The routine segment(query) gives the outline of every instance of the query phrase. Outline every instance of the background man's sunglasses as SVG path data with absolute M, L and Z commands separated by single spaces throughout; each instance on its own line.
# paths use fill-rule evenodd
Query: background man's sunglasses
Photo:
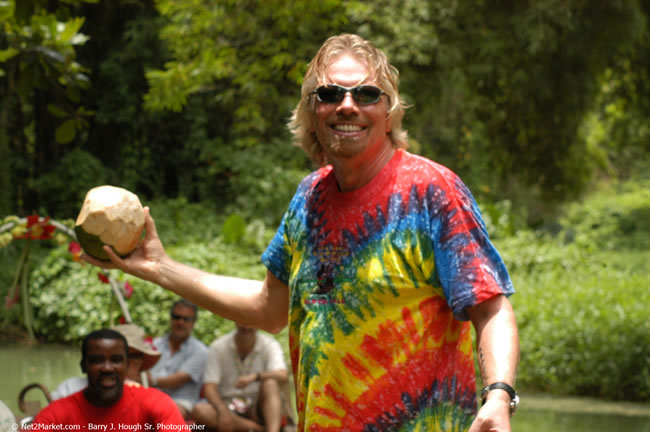
M 184 316 L 175 314 L 171 314 L 172 321 L 173 320 L 182 320 L 187 323 L 194 321 L 194 318 L 192 317 Z
M 350 92 L 354 100 L 358 104 L 365 105 L 377 103 L 385 92 L 375 86 L 369 85 L 363 85 L 351 88 L 342 87 L 342 86 L 332 84 L 319 87 L 311 93 L 316 94 L 318 100 L 323 103 L 340 103 L 344 98 L 346 93 Z

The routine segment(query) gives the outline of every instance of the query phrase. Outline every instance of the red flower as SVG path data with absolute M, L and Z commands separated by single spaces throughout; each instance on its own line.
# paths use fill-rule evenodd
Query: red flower
M 126 298 L 129 299 L 133 293 L 133 286 L 127 281 L 126 281 L 123 286 L 124 292 Z
M 27 220 L 27 228 L 29 228 L 37 224 L 39 220 L 39 216 L 37 215 L 31 215 L 26 218 Z
M 124 316 L 120 316 L 119 321 L 120 324 L 127 324 L 127 322 Z
M 41 218 L 37 215 L 32 215 L 27 217 L 27 227 L 28 231 L 18 238 L 26 239 L 41 240 L 47 240 L 52 238 L 52 234 L 56 229 L 56 227 L 49 223 L 50 219 L 49 217 Z
M 80 261 L 80 257 L 82 253 L 82 249 L 79 243 L 75 242 L 70 242 L 68 248 L 68 250 L 72 255 L 73 260 L 76 262 Z
M 101 282 L 104 283 L 108 284 L 109 283 L 109 279 L 106 275 L 101 272 L 98 272 L 98 277 Z

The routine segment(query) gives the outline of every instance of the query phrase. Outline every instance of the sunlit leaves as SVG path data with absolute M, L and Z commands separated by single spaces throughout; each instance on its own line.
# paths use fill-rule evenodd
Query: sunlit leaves
M 0 63 L 6 62 L 8 60 L 14 57 L 20 53 L 21 52 L 14 48 L 9 48 L 2 50 L 0 50 Z
M 242 216 L 238 214 L 231 214 L 224 223 L 223 228 L 223 233 L 224 239 L 226 243 L 236 243 L 245 233 L 246 225 L 244 220 Z

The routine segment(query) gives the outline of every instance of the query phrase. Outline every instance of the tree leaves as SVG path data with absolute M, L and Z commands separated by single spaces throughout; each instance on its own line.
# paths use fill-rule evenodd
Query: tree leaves
M 62 144 L 67 144 L 74 140 L 76 133 L 76 121 L 73 119 L 68 119 L 62 123 L 56 130 L 55 137 L 57 143 Z

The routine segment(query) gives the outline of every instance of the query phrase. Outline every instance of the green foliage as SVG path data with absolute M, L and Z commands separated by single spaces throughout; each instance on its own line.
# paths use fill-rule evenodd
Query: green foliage
M 79 212 L 87 191 L 94 187 L 107 184 L 110 177 L 110 171 L 94 156 L 82 150 L 77 149 L 65 155 L 59 163 L 50 171 L 36 179 L 29 185 L 40 194 L 49 197 L 49 210 L 52 214 L 63 215 L 69 218 L 75 218 Z
M 234 243 L 244 236 L 245 230 L 245 223 L 241 215 L 237 214 L 233 214 L 228 217 L 224 223 L 223 227 L 224 239 L 226 243 Z
M 599 92 L 598 77 L 618 56 L 625 57 L 645 33 L 645 18 L 636 2 L 599 3 L 546 1 L 538 2 L 442 2 L 430 2 L 430 7 L 414 19 L 417 29 L 427 25 L 434 29 L 430 46 L 425 45 L 416 30 L 413 46 L 420 48 L 415 58 L 428 60 L 425 67 L 411 60 L 398 64 L 402 73 L 402 89 L 414 107 L 407 115 L 406 121 L 410 131 L 422 145 L 422 153 L 455 169 L 477 193 L 493 201 L 508 199 L 517 207 L 525 207 L 531 223 L 540 223 L 550 216 L 559 201 L 577 196 L 587 186 L 602 162 L 601 152 L 586 143 L 578 133 L 579 126 Z M 397 41 L 413 37 L 410 31 L 394 35 L 385 26 L 387 46 L 404 44 Z
M 308 164 L 306 157 L 303 153 L 289 145 L 286 141 L 275 139 L 267 147 L 257 146 L 233 155 L 230 161 L 233 174 L 230 183 L 232 190 L 232 197 L 226 209 L 233 212 L 240 212 L 248 218 L 260 219 L 273 228 L 277 227 L 299 183 L 308 172 L 305 168 Z
M 87 36 L 79 31 L 86 20 L 82 17 L 71 16 L 69 8 L 62 6 L 55 12 L 50 11 L 44 1 L 20 1 L 10 0 L 0 2 L 0 25 L 3 29 L 0 39 L 0 111 L 0 184 L 5 190 L 0 199 L 0 212 L 14 213 L 15 203 L 21 203 L 31 194 L 21 186 L 43 173 L 44 161 L 52 162 L 57 160 L 57 144 L 68 144 L 88 128 L 87 118 L 93 114 L 80 103 L 80 92 L 89 87 L 88 70 L 76 61 L 76 49 L 87 41 Z M 95 1 L 85 0 L 71 0 L 67 3 L 72 6 Z M 54 115 L 46 109 L 55 102 L 58 109 Z
M 343 2 L 332 0 L 319 2 L 275 0 L 263 2 L 255 1 L 224 1 L 216 5 L 210 1 L 180 2 L 160 0 L 156 2 L 157 9 L 168 21 L 160 33 L 174 59 L 167 63 L 164 70 L 151 70 L 146 73 L 152 88 L 145 97 L 145 103 L 149 109 L 182 109 L 191 93 L 210 92 L 222 104 L 233 107 L 234 133 L 263 132 L 268 127 L 276 127 L 269 120 L 278 107 L 292 108 L 293 96 L 276 85 L 280 83 L 296 86 L 300 81 L 308 60 L 320 43 L 345 20 Z
M 64 245 L 53 250 L 44 260 L 40 261 L 30 276 L 32 305 L 35 311 L 35 327 L 37 334 L 52 342 L 66 342 L 79 341 L 89 330 L 116 324 L 121 314 L 108 285 L 99 281 L 97 268 L 74 261 Z M 211 205 L 189 204 L 184 199 L 148 202 L 157 224 L 157 229 L 171 257 L 185 263 L 215 273 L 253 279 L 263 279 L 265 270 L 259 259 L 261 241 L 267 242 L 272 233 L 264 233 L 264 239 L 257 238 L 254 230 L 246 226 L 242 237 L 235 243 L 225 243 L 221 230 L 223 225 Z M 127 281 L 133 286 L 133 294 L 128 300 L 129 311 L 134 322 L 144 328 L 148 334 L 161 335 L 169 330 L 169 311 L 177 296 L 161 287 L 112 270 L 112 277 L 120 282 Z M 215 337 L 232 329 L 232 323 L 204 310 L 200 310 L 195 330 L 196 336 L 209 344 Z
M 73 262 L 65 248 L 62 247 L 51 253 L 43 263 L 32 274 L 32 304 L 36 312 L 35 328 L 40 336 L 52 342 L 78 342 L 90 331 L 99 328 L 118 324 L 121 313 L 108 284 L 102 283 L 97 276 L 98 270 L 94 267 Z M 177 298 L 174 294 L 156 285 L 112 272 L 114 278 L 128 280 L 135 290 L 127 303 L 133 322 L 143 327 L 148 334 L 161 335 L 169 330 L 169 311 L 173 303 Z M 229 329 L 230 324 L 218 317 L 206 311 L 200 311 L 195 334 L 205 341 L 211 341 L 216 334 L 220 334 Z
M 592 152 L 598 154 L 601 170 L 608 175 L 626 178 L 632 175 L 642 175 L 647 172 L 647 162 L 650 158 L 650 128 L 645 120 L 650 113 L 650 105 L 646 97 L 642 96 L 650 89 L 648 56 L 650 53 L 648 41 L 650 37 L 646 35 L 644 44 L 637 48 L 632 56 L 618 58 L 616 62 L 601 75 L 599 94 L 591 111 L 585 116 L 580 132 Z
M 545 235 L 524 231 L 496 242 L 512 274 L 518 293 L 512 297 L 520 332 L 521 354 L 518 382 L 525 389 L 560 394 L 585 395 L 617 399 L 646 401 L 650 399 L 650 326 L 647 319 L 650 251 L 650 184 L 647 180 L 611 186 L 580 203 L 571 205 L 561 222 L 546 227 Z
M 514 211 L 520 209 L 513 209 L 512 202 L 508 200 L 504 200 L 493 203 L 487 202 L 480 204 L 480 206 L 484 222 L 491 239 L 493 240 L 512 236 L 519 230 L 525 227 L 525 215 Z

